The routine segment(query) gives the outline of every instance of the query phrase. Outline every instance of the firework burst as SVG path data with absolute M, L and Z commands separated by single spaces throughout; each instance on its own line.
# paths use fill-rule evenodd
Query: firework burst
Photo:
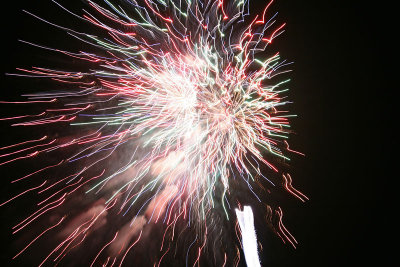
M 49 79 L 62 86 L 63 90 L 25 95 L 26 101 L 7 103 L 38 105 L 41 109 L 40 113 L 8 117 L 1 120 L 12 120 L 15 127 L 41 126 L 54 129 L 54 133 L 2 147 L 0 165 L 16 164 L 30 159 L 48 164 L 15 179 L 11 183 L 28 183 L 27 189 L 5 201 L 1 205 L 34 192 L 38 199 L 36 209 L 13 227 L 14 234 L 36 225 L 41 229 L 14 258 L 37 243 L 50 238 L 50 233 L 56 231 L 52 238 L 57 242 L 40 263 L 59 262 L 87 244 L 94 244 L 94 254 L 90 255 L 92 264 L 121 265 L 133 247 L 140 247 L 140 243 L 148 243 L 155 228 L 162 229 L 160 241 L 150 264 L 160 264 L 166 254 L 172 250 L 179 251 L 178 243 L 184 244 L 185 262 L 199 263 L 202 251 L 210 248 L 216 252 L 212 264 L 238 263 L 239 259 L 227 259 L 227 255 L 235 255 L 237 250 L 217 245 L 215 240 L 222 237 L 221 226 L 229 224 L 238 231 L 234 218 L 233 207 L 240 207 L 243 200 L 235 192 L 244 191 L 251 198 L 261 202 L 260 192 L 280 185 L 304 202 L 307 198 L 291 186 L 291 176 L 279 167 L 289 159 L 286 154 L 291 151 L 286 141 L 289 133 L 289 114 L 280 107 L 288 103 L 282 97 L 287 81 L 274 82 L 274 77 L 287 71 L 284 67 L 288 64 L 275 53 L 265 59 L 256 58 L 256 54 L 264 51 L 283 30 L 285 24 L 278 24 L 273 16 L 267 17 L 272 0 L 259 15 L 250 18 L 248 1 L 174 1 L 124 1 L 112 2 L 106 1 L 86 1 L 86 8 L 79 15 L 58 2 L 53 1 L 61 10 L 93 30 L 89 33 L 55 24 L 27 11 L 32 16 L 64 31 L 87 47 L 86 51 L 68 51 L 27 42 L 31 45 L 62 54 L 90 65 L 85 71 L 68 71 L 61 69 L 38 67 L 20 70 L 14 76 Z M 263 211 L 271 221 L 277 221 L 273 228 L 282 239 L 295 245 L 296 241 L 282 225 L 282 209 L 268 207 Z M 192 234 L 185 237 L 180 235 L 190 228 Z M 43 161 L 50 156 L 55 159 Z

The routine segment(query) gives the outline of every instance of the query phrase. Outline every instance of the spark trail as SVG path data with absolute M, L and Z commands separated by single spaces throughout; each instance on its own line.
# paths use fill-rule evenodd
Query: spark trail
M 264 201 L 263 193 L 268 188 L 281 188 L 303 201 L 308 198 L 291 186 L 291 175 L 286 173 L 283 163 L 288 162 L 289 146 L 286 141 L 290 132 L 289 115 L 282 107 L 289 103 L 284 96 L 288 80 L 276 80 L 278 75 L 287 72 L 285 66 L 289 64 L 275 52 L 266 58 L 264 52 L 283 31 L 285 23 L 279 23 L 270 11 L 271 0 L 258 16 L 249 15 L 249 1 L 196 0 L 138 1 L 85 1 L 86 6 L 79 14 L 57 1 L 52 1 L 63 12 L 93 30 L 86 33 L 83 28 L 73 29 L 43 18 L 29 11 L 24 11 L 37 19 L 61 30 L 87 47 L 87 51 L 68 51 L 24 41 L 29 45 L 78 60 L 84 66 L 89 66 L 85 72 L 41 67 L 22 69 L 11 75 L 50 80 L 64 87 L 62 91 L 26 94 L 24 101 L 2 101 L 2 105 L 35 105 L 42 111 L 32 114 L 20 114 L 0 119 L 11 122 L 14 127 L 50 127 L 57 134 L 47 134 L 0 148 L 0 165 L 21 164 L 28 160 L 44 163 L 44 158 L 59 155 L 41 167 L 14 179 L 12 183 L 31 183 L 25 190 L 3 201 L 1 206 L 20 198 L 36 194 L 37 208 L 12 228 L 17 233 L 35 225 L 43 227 L 15 257 L 19 256 L 37 242 L 52 238 L 58 242 L 41 261 L 41 265 L 51 261 L 58 263 L 99 234 L 105 237 L 95 245 L 96 251 L 90 260 L 91 264 L 121 265 L 140 244 L 148 242 L 150 233 L 157 227 L 164 230 L 151 264 L 160 265 L 166 254 L 178 249 L 178 242 L 186 244 L 186 250 L 178 252 L 196 264 L 201 262 L 204 250 L 214 250 L 214 265 L 227 264 L 227 254 L 235 254 L 226 245 L 218 248 L 215 241 L 224 235 L 218 226 L 231 224 L 234 217 L 233 207 L 244 201 L 235 192 L 243 191 L 256 202 Z M 282 208 L 266 206 L 269 217 L 280 218 L 274 229 L 283 240 L 294 244 L 298 241 L 282 226 Z M 191 231 L 192 235 L 181 235 L 186 231 Z M 53 238 L 47 233 L 56 231 Z
M 250 206 L 244 206 L 243 212 L 237 209 L 235 209 L 241 231 L 243 246 L 246 262 L 248 267 L 259 267 L 260 265 L 259 256 L 258 258 L 257 240 L 254 225 L 254 216 L 252 210 Z

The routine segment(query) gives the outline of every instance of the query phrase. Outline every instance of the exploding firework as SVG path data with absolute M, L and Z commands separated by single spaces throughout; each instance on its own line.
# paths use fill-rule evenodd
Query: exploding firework
M 63 31 L 87 48 L 83 51 L 70 51 L 27 42 L 33 46 L 73 58 L 79 65 L 79 71 L 41 67 L 22 69 L 11 75 L 50 80 L 60 88 L 43 93 L 25 94 L 25 101 L 3 101 L 4 105 L 36 105 L 40 111 L 32 114 L 7 117 L 15 127 L 43 127 L 47 134 L 0 148 L 1 165 L 22 164 L 29 160 L 46 164 L 10 181 L 27 185 L 25 190 L 4 201 L 1 205 L 28 196 L 38 201 L 33 211 L 13 227 L 13 233 L 31 237 L 14 258 L 40 243 L 50 248 L 38 264 L 67 262 L 90 246 L 81 260 L 93 264 L 120 265 L 132 256 L 149 265 L 159 265 L 171 254 L 183 255 L 180 264 L 195 264 L 206 261 L 208 265 L 238 264 L 240 240 L 232 241 L 231 234 L 242 232 L 243 247 L 248 239 L 243 231 L 248 226 L 254 234 L 254 226 L 245 225 L 252 211 L 245 207 L 238 226 L 234 211 L 245 203 L 259 203 L 272 228 L 281 238 L 294 246 L 297 242 L 282 224 L 282 209 L 265 202 L 265 194 L 274 188 L 283 188 L 304 202 L 308 198 L 291 186 L 291 176 L 284 170 L 290 151 L 287 141 L 289 133 L 289 114 L 281 108 L 288 103 L 283 96 L 288 80 L 277 81 L 276 76 L 286 72 L 287 61 L 281 60 L 278 53 L 256 57 L 257 53 L 263 52 L 283 30 L 285 23 L 279 24 L 269 10 L 272 1 L 255 17 L 250 17 L 248 1 L 193 0 L 141 1 L 85 1 L 86 7 L 78 14 L 58 2 L 53 3 L 84 26 L 77 28 L 69 28 L 25 11 L 31 16 Z M 204 251 L 214 252 L 212 259 L 201 259 Z M 249 241 L 257 252 L 256 240 Z

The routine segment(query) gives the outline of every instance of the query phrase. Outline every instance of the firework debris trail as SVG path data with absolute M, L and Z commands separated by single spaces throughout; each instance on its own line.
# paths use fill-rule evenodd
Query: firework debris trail
M 39 240 L 53 238 L 60 241 L 43 259 L 40 266 L 48 261 L 59 262 L 73 249 L 83 245 L 93 234 L 108 226 L 112 232 L 93 257 L 92 265 L 100 261 L 106 265 L 121 265 L 132 248 L 144 239 L 146 225 L 161 223 L 165 226 L 157 265 L 159 265 L 172 246 L 165 244 L 178 238 L 174 228 L 183 220 L 188 227 L 196 227 L 196 236 L 183 254 L 198 263 L 203 250 L 216 240 L 208 240 L 219 223 L 217 213 L 229 223 L 232 205 L 241 204 L 241 199 L 231 199 L 235 186 L 241 183 L 250 197 L 260 200 L 257 187 L 262 183 L 275 188 L 277 181 L 291 194 L 303 201 L 307 200 L 306 196 L 292 187 L 291 176 L 279 168 L 280 162 L 290 161 L 286 154 L 293 153 L 286 141 L 289 134 L 289 114 L 280 108 L 288 103 L 283 96 L 288 80 L 273 82 L 275 76 L 287 72 L 284 67 L 289 64 L 276 53 L 265 59 L 259 59 L 254 55 L 264 51 L 283 30 L 285 24 L 278 24 L 274 14 L 270 14 L 271 0 L 262 12 L 254 17 L 249 14 L 249 1 L 198 0 L 136 1 L 86 1 L 88 9 L 83 9 L 81 16 L 55 1 L 51 1 L 63 12 L 98 30 L 89 33 L 55 24 L 28 11 L 24 11 L 41 21 L 64 31 L 89 47 L 88 51 L 72 52 L 24 41 L 30 45 L 71 57 L 92 65 L 87 72 L 38 67 L 20 70 L 10 75 L 49 79 L 64 86 L 66 90 L 25 95 L 26 101 L 0 101 L 4 105 L 39 105 L 41 112 L 2 118 L 16 127 L 53 126 L 59 136 L 46 135 L 0 148 L 0 165 L 10 165 L 30 159 L 39 162 L 43 155 L 66 155 L 61 159 L 14 179 L 10 183 L 28 183 L 27 189 L 3 201 L 0 206 L 33 193 L 37 194 L 37 209 L 13 227 L 14 234 L 24 231 L 35 223 L 44 226 L 14 257 L 18 257 Z M 255 236 L 254 225 L 247 225 L 247 221 L 253 219 L 251 208 L 244 206 L 244 212 L 236 210 L 243 238 L 243 245 L 247 262 L 251 261 L 248 255 L 253 253 L 255 265 L 259 266 L 256 240 L 249 237 L 247 229 Z M 289 241 L 294 247 L 297 242 L 282 224 L 283 213 L 281 207 L 273 208 L 267 205 L 267 218 L 278 218 L 274 229 L 284 242 Z M 63 135 L 60 129 L 68 126 L 73 133 Z M 214 249 L 223 256 L 223 265 L 227 260 L 227 254 L 220 250 Z M 58 169 L 64 170 L 62 176 L 51 177 Z M 252 252 L 246 252 L 248 244 L 254 247 Z M 110 224 L 120 224 L 116 231 Z M 50 177 L 38 182 L 41 177 Z

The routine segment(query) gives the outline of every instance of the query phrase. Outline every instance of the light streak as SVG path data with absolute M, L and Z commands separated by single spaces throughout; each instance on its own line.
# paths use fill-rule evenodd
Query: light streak
M 254 224 L 254 217 L 253 212 L 250 206 L 244 206 L 243 211 L 237 209 L 235 210 L 241 231 L 242 240 L 242 244 L 246 261 L 248 267 L 257 267 L 261 266 L 259 261 L 257 245 L 257 241 Z

